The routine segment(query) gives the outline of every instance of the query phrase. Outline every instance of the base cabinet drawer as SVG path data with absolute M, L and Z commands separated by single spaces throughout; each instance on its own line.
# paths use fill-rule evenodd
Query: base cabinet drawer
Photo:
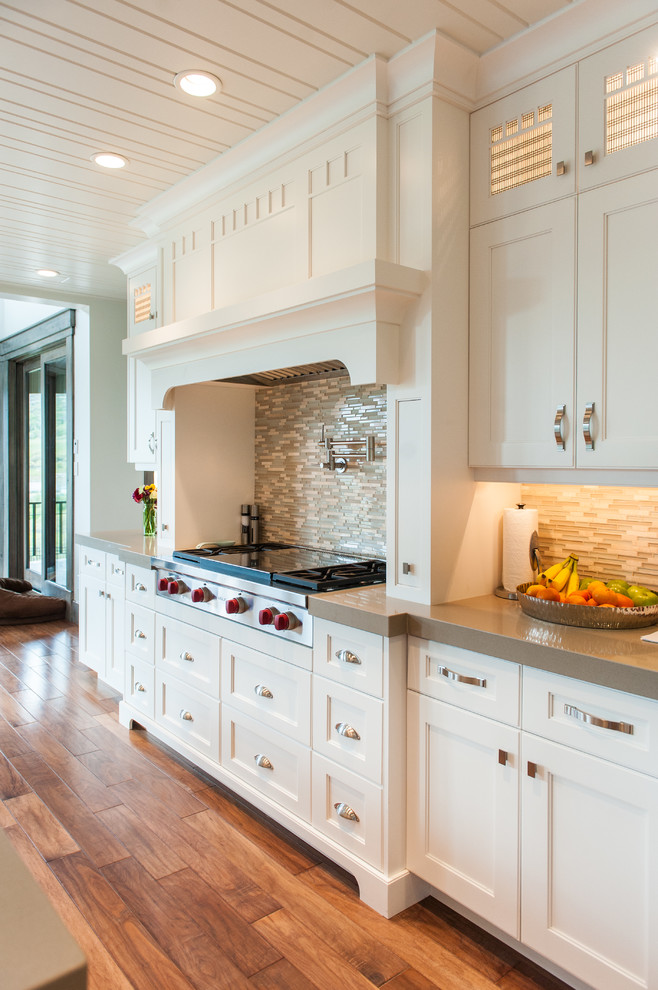
M 222 709 L 222 766 L 269 798 L 308 821 L 310 816 L 310 749 L 260 724 L 255 720 L 225 705 Z
M 313 752 L 312 763 L 312 823 L 315 828 L 377 869 L 382 868 L 382 789 Z
M 155 720 L 175 736 L 215 762 L 219 762 L 219 738 L 220 704 L 218 700 L 207 697 L 179 681 L 156 670 L 156 693 Z
M 160 670 L 215 698 L 219 698 L 220 670 L 220 637 L 177 620 L 157 614 L 155 619 L 156 629 L 156 662 Z
M 145 662 L 126 655 L 125 682 L 125 700 L 149 718 L 153 718 L 155 713 L 154 699 L 155 695 L 155 675 L 153 666 Z
M 274 729 L 305 745 L 310 745 L 311 676 L 310 672 L 243 646 L 224 640 L 222 646 L 222 700 L 233 708 L 253 717 L 263 725 Z
M 328 759 L 362 775 L 377 784 L 382 783 L 383 701 L 320 677 L 315 677 L 313 688 L 313 749 Z
M 155 601 L 155 571 L 150 569 L 132 564 L 126 564 L 125 592 L 127 600 L 153 608 Z
M 313 668 L 315 673 L 381 698 L 383 690 L 383 638 L 373 633 L 316 618 L 314 629 Z

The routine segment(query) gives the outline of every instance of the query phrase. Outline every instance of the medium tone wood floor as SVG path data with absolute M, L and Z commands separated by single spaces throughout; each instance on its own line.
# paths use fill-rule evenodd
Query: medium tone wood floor
M 353 887 L 319 856 L 231 797 L 227 791 L 140 730 L 129 732 L 118 724 L 116 695 L 77 659 L 77 627 L 61 621 L 31 626 L 0 627 L 0 824 L 88 957 L 90 990 L 225 990 L 372 990 L 372 986 L 396 990 L 568 990 L 566 986 L 430 898 L 387 921 L 361 903 Z

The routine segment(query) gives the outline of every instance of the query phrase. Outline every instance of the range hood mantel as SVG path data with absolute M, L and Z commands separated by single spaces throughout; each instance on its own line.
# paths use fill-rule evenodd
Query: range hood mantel
M 399 333 L 408 308 L 418 300 L 426 284 L 426 275 L 422 271 L 374 259 L 328 275 L 324 275 L 144 333 L 124 341 L 123 354 L 140 360 L 151 369 L 153 405 L 158 408 L 166 392 L 174 386 L 251 374 L 281 367 L 338 359 L 346 365 L 353 383 L 395 384 L 398 380 Z

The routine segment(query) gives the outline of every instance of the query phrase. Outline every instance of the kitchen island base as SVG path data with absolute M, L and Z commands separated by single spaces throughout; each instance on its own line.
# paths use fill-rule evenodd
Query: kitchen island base
M 122 700 L 119 705 L 119 722 L 128 729 L 144 729 L 227 788 L 234 794 L 303 841 L 355 878 L 361 900 L 384 917 L 389 918 L 422 899 L 431 890 L 425 882 L 407 870 L 398 870 L 388 873 L 376 869 L 279 805 L 269 800 L 253 787 L 180 740 L 150 718 L 137 717 L 132 707 Z

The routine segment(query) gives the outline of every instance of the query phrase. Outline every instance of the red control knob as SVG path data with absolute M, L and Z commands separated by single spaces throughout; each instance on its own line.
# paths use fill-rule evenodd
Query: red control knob
M 295 628 L 299 623 L 296 617 L 290 612 L 278 613 L 274 618 L 274 626 L 277 631 L 282 631 Z
M 278 611 L 276 609 L 267 607 L 260 610 L 259 613 L 259 623 L 262 625 L 270 625 L 275 623 L 276 616 L 278 615 Z
M 167 590 L 170 595 L 177 595 L 183 590 L 177 580 L 171 578 L 168 582 Z
M 191 596 L 192 602 L 198 603 L 200 602 L 204 602 L 208 600 L 208 590 L 203 587 L 192 589 Z
M 247 607 L 246 603 L 243 598 L 238 597 L 236 598 L 228 599 L 225 603 L 225 610 L 227 614 L 236 614 L 244 612 Z
M 158 579 L 158 591 L 167 591 L 169 583 L 171 579 L 166 577 Z

